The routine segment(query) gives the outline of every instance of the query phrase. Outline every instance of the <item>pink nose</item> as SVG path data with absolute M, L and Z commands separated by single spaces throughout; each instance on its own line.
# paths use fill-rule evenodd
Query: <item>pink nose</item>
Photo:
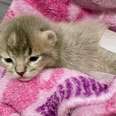
M 25 72 L 24 71 L 22 72 L 17 72 L 18 75 L 23 76 Z

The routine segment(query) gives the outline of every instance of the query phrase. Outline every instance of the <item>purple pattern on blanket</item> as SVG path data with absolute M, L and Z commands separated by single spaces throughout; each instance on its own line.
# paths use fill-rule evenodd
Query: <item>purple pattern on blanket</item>
M 75 95 L 77 96 L 81 94 L 81 84 L 79 80 L 77 78 L 73 77 L 72 79 L 76 87 L 76 91 Z
M 91 95 L 99 96 L 103 93 L 104 95 L 107 91 L 108 93 L 108 85 L 104 84 L 102 84 L 98 82 L 93 79 L 88 78 L 81 76 L 79 78 L 75 77 L 71 77 L 70 79 L 66 79 L 63 84 L 61 84 L 57 86 L 57 90 L 49 97 L 47 99 L 45 103 L 37 108 L 36 110 L 42 114 L 44 116 L 58 116 L 58 109 L 61 103 L 65 100 L 67 100 L 71 98 L 72 97 L 77 97 L 81 96 L 88 97 L 93 96 Z
M 66 83 L 66 89 L 67 87 L 66 92 L 65 100 L 66 99 L 67 99 L 71 97 L 73 86 L 72 88 L 72 84 L 68 78 L 65 83 Z

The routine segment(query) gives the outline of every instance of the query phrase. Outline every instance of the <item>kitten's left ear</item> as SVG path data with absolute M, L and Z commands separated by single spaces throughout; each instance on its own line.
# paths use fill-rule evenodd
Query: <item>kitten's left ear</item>
M 11 33 L 10 37 L 8 39 L 8 45 L 11 46 L 11 45 L 15 46 L 16 44 L 16 35 L 13 31 L 13 33 Z
M 57 41 L 57 37 L 55 32 L 50 30 L 42 32 L 42 34 L 47 41 L 51 46 L 55 46 Z

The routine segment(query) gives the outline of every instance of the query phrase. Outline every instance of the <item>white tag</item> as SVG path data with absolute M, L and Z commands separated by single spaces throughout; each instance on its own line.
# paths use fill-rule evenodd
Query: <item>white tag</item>
M 116 53 L 116 32 L 111 31 L 107 30 L 108 31 L 105 31 L 99 43 L 100 46 L 105 49 L 114 53 Z

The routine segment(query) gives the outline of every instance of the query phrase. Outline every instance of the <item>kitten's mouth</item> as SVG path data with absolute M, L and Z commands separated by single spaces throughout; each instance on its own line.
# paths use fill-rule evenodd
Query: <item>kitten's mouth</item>
M 33 79 L 34 78 L 38 77 L 38 74 L 41 72 L 37 73 L 39 72 L 33 74 L 20 76 L 18 75 L 17 79 L 21 81 L 29 81 Z
M 29 81 L 33 78 L 22 76 L 18 78 L 18 80 L 23 81 Z
M 17 79 L 21 81 L 28 81 L 32 80 L 32 79 L 37 77 L 38 73 L 37 75 L 31 76 L 19 76 Z

